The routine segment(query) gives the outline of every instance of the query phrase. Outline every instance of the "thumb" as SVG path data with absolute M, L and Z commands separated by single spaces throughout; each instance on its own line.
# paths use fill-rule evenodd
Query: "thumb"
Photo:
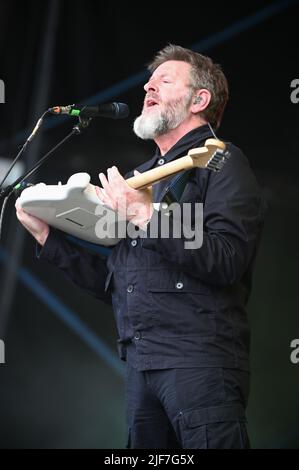
M 134 171 L 134 176 L 137 176 L 141 174 L 139 171 L 135 170 Z

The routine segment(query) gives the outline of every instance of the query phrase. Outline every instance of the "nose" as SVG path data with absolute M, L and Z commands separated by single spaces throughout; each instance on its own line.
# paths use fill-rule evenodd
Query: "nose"
M 158 92 L 157 91 L 158 89 L 157 84 L 153 78 L 151 78 L 144 86 L 144 90 L 148 93 L 150 91 Z

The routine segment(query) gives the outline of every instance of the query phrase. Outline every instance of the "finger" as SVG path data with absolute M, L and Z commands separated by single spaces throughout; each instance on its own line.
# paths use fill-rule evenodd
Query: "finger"
M 105 191 L 104 189 L 103 191 L 103 189 L 96 186 L 96 191 L 97 195 L 101 201 L 102 202 L 104 202 L 107 198 Z
M 115 166 L 111 167 L 113 168 L 108 169 L 108 174 L 109 182 L 114 185 L 121 185 L 126 187 L 126 189 L 132 189 L 127 183 L 125 179 L 123 177 L 119 172 L 117 167 Z
M 28 215 L 21 206 L 19 200 L 17 200 L 15 204 L 16 211 L 20 216 L 24 216 Z
M 20 210 L 18 210 L 17 213 L 18 215 L 25 224 L 29 224 L 35 221 L 38 222 L 42 220 L 34 216 L 29 214 L 22 209 Z
M 138 170 L 134 170 L 134 176 L 137 176 L 141 174 Z
M 101 188 L 97 187 L 96 186 L 96 191 L 98 196 L 101 203 L 110 208 L 113 210 L 115 210 L 116 204 L 113 198 L 106 194 L 105 190 Z
M 108 197 L 113 198 L 113 194 L 112 189 L 110 186 L 110 184 L 107 179 L 104 173 L 100 173 L 99 176 L 99 178 L 106 193 Z M 109 172 L 109 169 L 108 170 Z
M 108 185 L 108 181 L 104 173 L 99 173 L 99 178 L 101 182 L 103 187 Z
M 108 180 L 111 185 L 111 183 L 115 184 L 115 183 L 120 181 L 122 178 L 117 168 L 118 167 L 112 166 L 114 167 L 108 168 L 107 172 Z
M 95 190 L 97 195 L 99 198 L 100 199 L 102 200 L 102 189 L 97 186 L 95 186 Z

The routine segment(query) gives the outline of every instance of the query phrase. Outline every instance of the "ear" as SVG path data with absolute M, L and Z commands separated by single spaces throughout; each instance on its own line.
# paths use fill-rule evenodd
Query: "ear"
M 196 96 L 194 99 L 193 104 L 197 104 L 201 102 L 202 101 L 202 97 L 200 96 Z
M 192 102 L 191 107 L 190 109 L 192 113 L 196 114 L 202 111 L 207 108 L 211 100 L 211 94 L 209 90 L 205 89 L 200 89 L 198 90 L 197 90 Z

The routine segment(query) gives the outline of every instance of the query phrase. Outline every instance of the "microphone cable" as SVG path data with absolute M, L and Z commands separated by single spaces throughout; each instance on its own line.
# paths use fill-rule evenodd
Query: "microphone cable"
M 32 132 L 23 145 L 21 149 L 13 161 L 8 170 L 3 178 L 0 183 L 0 189 L 2 188 L 4 183 L 15 165 L 22 155 L 26 149 L 28 145 L 33 139 L 41 126 L 46 115 L 50 113 L 50 109 L 46 110 L 43 114 L 38 120 Z M 1 241 L 2 229 L 5 209 L 8 201 L 13 192 L 9 193 L 4 199 L 1 210 L 0 219 L 0 243 Z M 21 184 L 18 184 L 15 189 L 19 189 L 21 186 Z
M 2 229 L 3 221 L 5 208 L 10 197 L 12 193 L 11 193 L 7 196 L 6 196 L 2 205 L 0 217 L 0 241 L 1 243 Z
M 19 159 L 26 149 L 28 145 L 33 139 L 41 126 L 43 122 L 43 120 L 47 114 L 51 114 L 49 108 L 39 119 L 36 124 L 32 132 L 23 145 L 21 149 L 17 155 L 3 178 L 0 183 L 0 189 L 2 188 L 4 183 L 15 165 Z

